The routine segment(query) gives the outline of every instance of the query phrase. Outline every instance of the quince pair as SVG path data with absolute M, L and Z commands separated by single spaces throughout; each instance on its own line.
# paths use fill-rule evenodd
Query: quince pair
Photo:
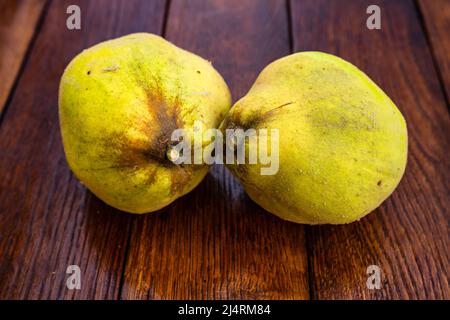
M 335 56 L 319 52 L 303 52 L 290 55 L 273 62 L 262 71 L 248 93 L 231 107 L 230 92 L 224 80 L 207 60 L 177 47 L 156 35 L 139 33 L 100 43 L 84 51 L 72 60 L 62 76 L 59 92 L 59 110 L 61 131 L 67 161 L 78 179 L 98 197 L 113 207 L 132 213 L 144 213 L 160 209 L 189 192 L 199 184 L 208 172 L 207 164 L 175 164 L 171 156 L 172 134 L 177 128 L 194 129 L 194 123 L 200 120 L 203 128 L 237 129 L 259 128 L 277 129 L 279 134 L 278 154 L 279 170 L 275 175 L 261 175 L 262 164 L 234 164 L 227 166 L 239 179 L 250 197 L 268 211 L 290 221 L 308 224 L 341 224 L 358 220 L 379 206 L 395 189 L 404 173 L 407 156 L 407 131 L 404 118 L 389 97 L 361 71 L 351 64 Z M 191 130 L 193 140 L 197 130 Z M 203 141 L 203 146 L 211 141 Z

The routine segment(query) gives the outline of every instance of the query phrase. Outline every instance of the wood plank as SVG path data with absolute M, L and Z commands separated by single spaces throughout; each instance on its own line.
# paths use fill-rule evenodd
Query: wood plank
M 426 26 L 427 36 L 431 40 L 432 50 L 437 63 L 437 66 L 439 70 L 446 93 L 447 103 L 450 103 L 449 99 L 450 97 L 450 60 L 449 56 L 450 48 L 450 0 L 437 0 L 429 1 L 419 0 L 418 2 L 420 10 Z
M 292 1 L 293 37 L 295 51 L 316 50 L 334 53 L 352 62 L 366 72 L 393 99 L 406 118 L 409 134 L 409 155 L 406 173 L 397 190 L 380 208 L 359 222 L 344 226 L 330 226 L 308 227 L 306 234 L 309 251 L 312 299 L 379 299 L 390 298 L 449 299 L 450 295 L 448 284 L 449 252 L 448 220 L 450 203 L 448 194 L 449 168 L 448 152 L 450 123 L 445 101 L 433 64 L 431 55 L 413 3 L 409 1 L 376 1 L 381 8 L 382 30 L 367 30 L 366 25 L 366 9 L 373 1 L 349 1 L 308 0 L 304 1 Z M 378 265 L 382 270 L 383 281 L 381 290 L 367 290 L 366 285 L 366 268 L 370 265 Z
M 282 221 L 266 212 L 251 201 L 238 183 L 223 166 L 215 166 L 205 180 L 192 192 L 158 213 L 140 217 L 134 221 L 122 295 L 123 299 L 283 299 L 308 299 L 307 266 L 303 227 Z M 286 3 L 281 1 L 244 1 L 236 0 L 192 1 L 174 0 L 171 5 L 166 37 L 177 45 L 201 55 L 212 62 L 224 76 L 230 86 L 235 99 L 245 94 L 262 68 L 271 61 L 289 53 L 289 44 Z
M 114 299 L 118 296 L 130 224 L 132 216 L 121 213 L 103 204 L 78 183 L 65 162 L 59 131 L 57 99 L 59 80 L 66 65 L 81 50 L 99 41 L 138 31 L 161 32 L 164 13 L 164 1 L 115 0 L 79 1 L 68 0 L 52 2 L 25 69 L 0 129 L 0 233 L 0 299 L 88 299 Z M 66 8 L 72 4 L 78 4 L 81 9 L 81 31 L 66 29 Z M 81 290 L 67 290 L 66 285 L 66 267 L 73 264 L 79 265 L 81 269 Z
M 0 84 L 0 114 L 1 114 L 14 83 L 34 33 L 38 21 L 44 10 L 45 0 L 7 0 L 0 2 L 0 75 L 1 79 Z

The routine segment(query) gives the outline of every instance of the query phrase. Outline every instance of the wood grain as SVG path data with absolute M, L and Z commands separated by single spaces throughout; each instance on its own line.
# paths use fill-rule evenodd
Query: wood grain
M 437 63 L 438 71 L 440 73 L 446 93 L 447 103 L 450 103 L 449 99 L 450 97 L 450 55 L 449 57 L 450 49 L 450 0 L 437 0 L 431 1 L 419 0 L 418 2 L 425 24 L 428 37 L 431 42 L 432 50 Z
M 164 13 L 164 1 L 114 0 L 80 1 L 53 1 L 30 55 L 0 129 L 0 247 L 0 299 L 74 299 L 117 299 L 119 292 L 129 228 L 132 217 L 107 206 L 93 196 L 73 177 L 65 161 L 59 132 L 57 98 L 59 80 L 65 67 L 72 58 L 83 49 L 100 41 L 136 31 L 161 32 Z M 82 13 L 81 31 L 70 31 L 66 29 L 66 7 L 71 4 L 79 4 Z M 79 265 L 81 269 L 81 290 L 67 290 L 66 285 L 66 267 L 73 264 Z
M 36 28 L 37 23 L 44 10 L 45 0 L 5 0 L 0 2 L 0 79 L 0 115 L 3 109 L 19 70 Z
M 325 0 L 280 1 L 276 0 L 241 1 L 237 0 L 172 0 L 169 8 L 165 0 L 66 0 L 51 1 L 39 32 L 16 80 L 17 85 L 0 122 L 0 299 L 332 299 L 449 299 L 448 273 L 449 267 L 449 167 L 450 121 L 442 88 L 448 89 L 448 44 L 446 11 L 431 1 L 420 3 L 433 51 L 429 47 L 417 8 L 412 1 L 376 1 L 382 11 L 382 30 L 369 30 L 365 27 L 367 6 L 373 1 Z M 261 209 L 246 196 L 240 185 L 223 166 L 214 166 L 204 181 L 192 192 L 157 213 L 140 216 L 124 214 L 104 204 L 77 182 L 64 160 L 57 117 L 57 91 L 60 77 L 67 63 L 81 50 L 97 42 L 133 32 L 143 31 L 160 33 L 164 31 L 169 40 L 210 60 L 228 82 L 235 100 L 244 95 L 262 68 L 270 62 L 290 52 L 290 32 L 295 50 L 320 50 L 337 54 L 357 65 L 385 90 L 406 117 L 409 133 L 409 155 L 406 173 L 398 189 L 380 208 L 359 222 L 344 226 L 306 227 L 283 221 Z M 0 40 L 0 73 L 16 71 L 0 81 L 0 110 L 2 105 L 2 86 L 14 83 L 43 3 L 39 1 L 0 3 L 0 39 L 6 36 L 10 48 L 18 48 L 14 57 Z M 70 31 L 65 28 L 66 9 L 69 4 L 79 4 L 82 14 L 82 31 Z M 366 285 L 366 268 L 374 263 L 383 270 L 382 290 L 367 290 Z M 68 290 L 66 268 L 73 263 L 81 267 L 81 290 Z M 14 31 L 8 35 L 6 25 L 14 26 Z M 443 75 L 441 84 L 436 69 Z
M 409 139 L 409 155 L 406 173 L 397 190 L 381 207 L 359 222 L 344 226 L 307 227 L 308 254 L 310 261 L 309 273 L 313 299 L 450 299 L 450 293 L 448 285 L 449 251 L 450 246 L 448 229 L 449 207 L 449 129 L 450 123 L 445 101 L 433 64 L 432 58 L 413 3 L 409 1 L 376 1 L 381 8 L 382 30 L 368 30 L 365 25 L 367 17 L 366 8 L 374 1 L 332 1 L 318 0 L 295 1 L 291 2 L 292 12 L 294 47 L 296 51 L 318 50 L 336 54 L 358 66 L 386 91 L 405 116 L 408 125 Z M 383 281 L 381 290 L 367 290 L 366 285 L 366 268 L 370 265 L 379 265 L 382 270 Z
M 134 219 L 122 295 L 123 299 L 304 299 L 309 297 L 304 230 L 302 226 L 284 222 L 261 209 L 246 196 L 238 182 L 221 166 L 216 166 L 202 183 L 192 192 L 156 214 L 152 214 Z M 231 88 L 235 99 L 245 94 L 261 69 L 270 61 L 289 53 L 288 23 L 285 3 L 281 1 L 242 1 L 238 0 L 190 1 L 175 0 L 171 3 L 166 36 L 169 40 L 208 59 L 224 76 Z

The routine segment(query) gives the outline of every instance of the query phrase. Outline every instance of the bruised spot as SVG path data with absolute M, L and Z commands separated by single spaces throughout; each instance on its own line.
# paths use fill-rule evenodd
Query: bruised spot
M 180 194 L 191 180 L 194 173 L 204 166 L 194 164 L 185 166 L 177 165 L 168 159 L 167 152 L 172 145 L 171 136 L 174 130 L 184 127 L 184 123 L 181 117 L 181 102 L 178 96 L 174 98 L 169 98 L 165 96 L 159 84 L 160 79 L 150 79 L 150 81 L 142 79 L 142 75 L 135 75 L 137 83 L 144 89 L 147 107 L 153 121 L 141 121 L 130 123 L 129 126 L 133 126 L 149 138 L 144 140 L 133 139 L 122 132 L 116 132 L 105 137 L 102 142 L 104 150 L 115 150 L 106 156 L 113 159 L 114 163 L 113 168 L 131 170 L 130 174 L 135 171 L 144 169 L 148 170 L 145 182 L 149 186 L 155 183 L 157 178 L 158 170 L 163 168 L 167 169 L 171 176 L 171 186 L 170 193 L 173 195 Z
M 87 75 L 90 75 L 91 74 L 91 70 L 89 70 L 88 72 L 87 70 Z
M 381 186 L 382 184 L 382 180 L 379 180 L 377 183 L 378 186 Z

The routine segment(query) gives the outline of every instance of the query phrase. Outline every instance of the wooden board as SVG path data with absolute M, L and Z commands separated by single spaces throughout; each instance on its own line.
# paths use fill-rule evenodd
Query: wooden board
M 11 90 L 20 68 L 40 17 L 43 11 L 46 0 L 4 0 L 0 2 L 0 73 L 1 77 L 0 86 L 0 115 Z
M 437 65 L 438 73 L 441 77 L 442 84 L 445 89 L 447 101 L 449 104 L 450 90 L 450 9 L 450 1 L 446 0 L 435 0 L 431 1 L 419 0 L 418 2 L 420 9 L 426 28 L 425 30 L 431 43 L 431 48 Z
M 131 216 L 119 213 L 93 196 L 74 178 L 65 161 L 59 132 L 57 98 L 59 80 L 66 65 L 81 50 L 99 41 L 137 31 L 161 32 L 164 13 L 164 2 L 127 0 L 77 1 L 82 10 L 82 31 L 66 29 L 66 7 L 75 2 L 69 1 L 53 1 L 24 71 L 0 129 L 0 214 L 0 297 L 12 299 L 26 298 L 31 299 L 67 299 L 76 298 L 117 299 L 119 292 Z M 81 290 L 68 290 L 66 286 L 66 268 L 72 264 L 81 266 Z
M 0 93 L 7 105 L 0 120 L 0 299 L 319 299 L 450 298 L 448 283 L 449 257 L 449 161 L 446 153 L 449 148 L 449 117 L 444 92 L 448 85 L 447 35 L 442 30 L 448 22 L 438 6 L 404 0 L 377 1 L 382 13 L 382 30 L 368 30 L 366 8 L 372 1 L 326 0 L 278 1 L 204 0 L 57 0 L 44 7 L 42 1 L 16 2 L 13 18 L 0 10 L 0 39 L 11 39 L 8 46 L 18 50 L 11 61 L 11 75 L 0 68 L 0 77 L 10 83 Z M 377 211 L 352 225 L 309 227 L 286 222 L 266 212 L 248 198 L 240 185 L 223 166 L 214 166 L 204 181 L 192 192 L 156 213 L 140 216 L 127 215 L 106 205 L 83 187 L 70 172 L 63 154 L 57 115 L 57 95 L 59 80 L 66 65 L 79 51 L 101 41 L 138 31 L 164 34 L 170 41 L 211 61 L 229 84 L 235 101 L 246 93 L 262 68 L 272 61 L 295 50 L 321 50 L 337 54 L 360 67 L 391 96 L 405 116 L 409 132 L 409 156 L 406 174 L 398 189 Z M 81 30 L 66 30 L 66 8 L 73 3 L 80 6 L 82 15 Z M 382 268 L 382 290 L 368 290 L 366 269 L 371 264 Z M 81 267 L 81 290 L 68 290 L 66 268 L 73 264 Z M 0 45 L 0 59 L 12 54 Z M 45 13 L 40 23 L 38 9 Z M 9 22 L 13 31 L 4 31 Z
M 403 299 L 448 299 L 450 295 L 448 284 L 449 254 L 448 220 L 449 216 L 449 163 L 448 159 L 450 122 L 443 95 L 424 33 L 421 29 L 413 3 L 409 1 L 377 1 L 381 9 L 382 30 L 367 30 L 366 25 L 366 9 L 373 1 L 345 1 L 310 0 L 306 1 L 292 1 L 294 51 L 317 50 L 337 54 L 358 66 L 386 91 L 406 117 L 409 135 L 409 155 L 406 173 L 397 190 L 380 208 L 359 222 L 344 226 L 307 227 L 307 238 L 312 298 L 319 299 L 382 299 L 386 298 Z M 382 269 L 382 290 L 368 290 L 366 286 L 367 275 L 366 270 L 369 265 L 377 265 Z
M 135 219 L 132 230 L 122 295 L 122 299 L 278 299 L 304 299 L 309 297 L 304 230 L 302 226 L 284 222 L 261 209 L 246 196 L 238 182 L 221 166 L 216 166 L 202 183 L 190 194 L 180 199 L 160 212 Z M 171 2 L 166 32 L 167 39 L 210 60 L 224 76 L 236 98 L 245 94 L 261 69 L 270 61 L 289 53 L 289 44 L 286 8 L 282 1 L 242 1 L 238 0 L 190 1 L 176 0 Z

